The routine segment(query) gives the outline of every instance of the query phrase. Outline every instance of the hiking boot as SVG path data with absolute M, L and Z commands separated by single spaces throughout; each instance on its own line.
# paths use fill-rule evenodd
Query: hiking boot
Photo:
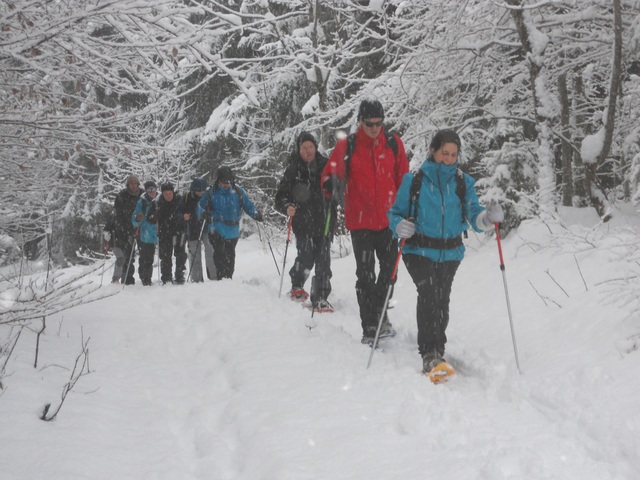
M 322 313 L 323 312 L 333 312 L 334 310 L 332 306 L 327 300 L 323 299 L 318 301 L 314 307 L 314 311 Z
M 303 302 L 307 300 L 309 298 L 309 294 L 302 288 L 296 289 L 291 288 L 293 289 L 290 292 L 290 296 L 291 300 L 299 302 Z
M 120 279 L 116 278 L 117 279 L 113 279 L 111 283 L 113 284 L 120 285 L 121 283 Z
M 394 337 L 397 333 L 390 322 L 389 321 L 385 319 L 382 324 L 381 327 L 380 331 L 379 338 L 390 337 Z
M 441 355 L 436 352 L 430 352 L 422 355 L 423 363 L 423 373 L 429 373 L 434 368 L 441 363 L 445 361 Z
M 375 340 L 377 327 L 366 327 L 363 331 L 363 336 L 361 340 L 361 343 L 367 345 L 373 345 L 373 344 Z

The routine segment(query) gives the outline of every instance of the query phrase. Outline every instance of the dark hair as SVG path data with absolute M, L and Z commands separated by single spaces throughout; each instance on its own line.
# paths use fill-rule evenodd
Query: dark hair
M 359 108 L 358 117 L 358 121 L 373 118 L 384 118 L 384 109 L 382 105 L 378 100 L 367 98 L 362 101 Z
M 450 129 L 444 129 L 436 132 L 432 139 L 429 147 L 432 152 L 439 150 L 445 143 L 451 143 L 456 144 L 458 148 L 459 153 L 461 149 L 461 142 L 460 138 L 456 132 Z
M 227 166 L 223 166 L 218 169 L 216 181 L 218 182 L 223 181 L 227 181 L 231 183 L 234 183 L 234 176 L 233 172 L 231 168 Z

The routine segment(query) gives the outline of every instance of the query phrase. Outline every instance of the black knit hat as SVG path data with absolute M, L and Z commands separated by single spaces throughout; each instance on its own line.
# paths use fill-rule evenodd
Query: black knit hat
M 157 185 L 154 181 L 150 180 L 145 182 L 144 181 L 144 186 L 145 190 L 149 189 L 150 188 L 156 188 L 157 190 Z
M 303 132 L 298 136 L 297 141 L 298 150 L 299 150 L 302 144 L 307 141 L 311 141 L 317 149 L 318 146 L 317 141 L 313 134 L 312 134 L 308 132 Z
M 223 182 L 228 182 L 233 183 L 234 179 L 234 177 L 233 172 L 231 168 L 227 166 L 223 166 L 218 169 L 217 174 L 216 181 L 218 182 L 222 181 Z
M 201 178 L 194 178 L 192 182 L 190 187 L 190 191 L 194 192 L 198 192 L 198 191 L 202 192 L 206 191 L 207 187 L 207 183 L 205 179 Z
M 174 185 L 170 182 L 166 182 L 161 185 L 161 190 L 162 192 L 167 191 L 174 191 Z
M 362 101 L 359 108 L 358 117 L 358 121 L 373 118 L 380 118 L 384 119 L 384 109 L 381 103 L 377 100 L 369 98 Z

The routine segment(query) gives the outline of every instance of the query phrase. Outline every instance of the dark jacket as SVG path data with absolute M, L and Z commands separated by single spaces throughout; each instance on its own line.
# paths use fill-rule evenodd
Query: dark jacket
M 191 241 L 195 240 L 199 240 L 203 222 L 198 217 L 196 209 L 201 197 L 199 197 L 192 191 L 191 191 L 184 194 L 182 198 L 182 205 L 181 209 L 183 214 L 187 213 L 190 214 L 190 220 L 185 223 L 186 227 L 187 239 Z
M 112 220 L 105 226 L 105 230 L 111 232 L 115 246 L 120 247 L 129 241 L 129 237 L 133 237 L 135 233 L 135 229 L 131 221 L 131 217 L 135 209 L 137 203 L 144 191 L 140 188 L 133 194 L 126 188 L 118 193 L 115 199 Z
M 175 193 L 171 202 L 166 201 L 164 197 L 161 193 L 153 203 L 147 217 L 151 223 L 157 221 L 157 227 L 158 237 L 162 239 L 176 235 L 180 235 L 184 230 L 184 222 L 182 214 L 183 207 L 181 194 Z
M 328 209 L 331 205 L 331 213 L 329 234 L 331 238 L 335 226 L 336 212 L 335 206 L 325 199 L 320 182 L 322 172 L 328 159 L 317 152 L 314 160 L 309 163 L 305 162 L 296 150 L 292 155 L 289 163 L 279 184 L 275 199 L 275 208 L 285 214 L 288 206 L 292 205 L 296 207 L 296 213 L 292 220 L 292 229 L 297 236 L 306 235 L 316 236 L 324 234 Z

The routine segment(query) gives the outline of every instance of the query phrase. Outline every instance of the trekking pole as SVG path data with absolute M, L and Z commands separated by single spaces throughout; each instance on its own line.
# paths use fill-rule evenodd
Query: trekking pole
M 289 216 L 287 232 L 287 237 L 284 255 L 283 260 L 283 268 L 281 274 L 279 293 L 278 298 L 282 297 L 281 296 L 282 289 L 285 271 L 286 259 L 291 236 L 292 220 L 293 216 Z
M 504 287 L 507 307 L 510 325 L 512 341 L 514 350 L 516 365 L 519 373 L 522 374 L 520 367 L 516 342 L 514 327 L 510 302 L 506 278 L 505 267 L 504 263 L 502 250 L 501 245 L 501 239 L 499 229 L 499 224 L 495 222 L 495 227 L 500 263 L 500 269 L 501 269 Z
M 280 272 L 278 264 L 273 251 L 271 243 L 269 239 L 270 238 L 266 238 L 267 243 L 269 248 L 276 267 L 278 274 L 278 276 L 280 276 Z M 259 222 L 256 222 L 257 227 L 259 235 L 260 242 L 262 243 L 262 239 L 261 230 L 259 224 Z
M 386 296 L 381 314 L 378 323 L 376 334 L 367 365 L 367 370 L 371 364 L 374 352 L 377 346 L 378 341 L 382 323 L 384 318 L 391 293 L 393 287 L 394 281 L 396 277 L 400 259 L 405 242 L 406 238 L 403 238 L 400 243 L 398 253 L 395 262 Z
M 195 259 L 198 255 L 201 243 L 202 243 L 202 237 L 207 221 L 203 218 L 202 226 L 200 232 L 198 239 L 198 242 L 191 261 L 189 270 L 187 278 L 187 282 L 190 279 Z

